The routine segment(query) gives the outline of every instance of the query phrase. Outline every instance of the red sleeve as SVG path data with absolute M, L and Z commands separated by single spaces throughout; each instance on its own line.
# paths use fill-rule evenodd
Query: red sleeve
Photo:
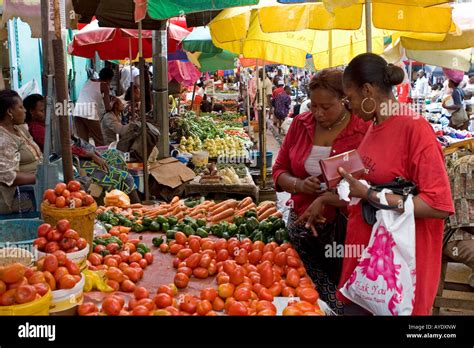
M 441 148 L 435 137 L 434 133 L 430 125 L 424 120 L 420 120 L 418 131 L 413 133 L 413 138 L 409 145 L 413 150 L 411 157 L 409 171 L 410 176 L 418 186 L 419 196 L 424 201 L 432 208 L 452 213 L 454 213 L 454 209 L 449 181 Z
M 76 145 L 72 145 L 72 153 L 80 157 L 84 157 L 85 156 L 87 152 L 82 148 Z
M 40 148 L 43 152 L 44 150 L 45 132 L 45 128 L 40 126 L 36 124 L 28 124 L 30 133 L 33 138 L 33 139 Z
M 279 151 L 277 158 L 272 168 L 272 175 L 275 185 L 276 190 L 281 193 L 282 189 L 278 186 L 277 181 L 280 175 L 287 172 L 291 172 L 291 161 L 289 153 L 296 139 L 295 137 L 298 132 L 297 130 L 298 126 L 298 120 L 294 119 L 291 124 Z

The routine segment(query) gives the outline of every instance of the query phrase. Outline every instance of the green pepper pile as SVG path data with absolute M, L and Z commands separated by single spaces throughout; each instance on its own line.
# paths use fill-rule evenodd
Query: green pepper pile
M 103 238 L 97 237 L 93 239 L 93 244 L 92 242 L 93 250 L 94 250 L 97 245 L 102 245 L 106 246 L 112 243 L 117 243 L 119 246 L 119 250 L 117 251 L 121 251 L 123 246 L 123 242 L 118 237 L 112 236 L 107 238 Z M 150 252 L 150 248 L 143 243 L 138 243 L 136 246 L 136 251 L 140 253 L 144 257 L 145 253 Z M 100 254 L 103 256 L 109 255 L 110 251 L 106 249 L 101 251 Z

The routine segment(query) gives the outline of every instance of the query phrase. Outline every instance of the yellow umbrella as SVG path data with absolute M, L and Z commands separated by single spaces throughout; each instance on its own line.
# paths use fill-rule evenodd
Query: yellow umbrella
M 258 11 L 246 12 L 240 8 L 236 8 L 223 11 L 209 23 L 212 39 L 216 46 L 248 58 L 262 59 L 292 66 L 304 67 L 306 63 L 306 57 L 308 53 L 313 55 L 315 67 L 319 69 L 346 64 L 355 56 L 366 51 L 365 43 L 366 37 L 365 26 L 358 30 L 332 30 L 328 31 L 306 30 L 291 32 L 266 33 L 262 30 Z M 374 44 L 373 51 L 377 53 L 382 53 L 384 48 L 383 42 L 384 31 L 377 29 L 372 30 L 372 39 Z
M 268 32 L 291 31 L 306 29 L 322 30 L 339 29 L 354 30 L 360 28 L 363 22 L 364 0 L 327 0 L 319 2 L 281 4 L 274 0 L 262 0 L 253 8 L 258 8 L 263 31 Z M 449 1 L 437 0 L 371 0 L 371 19 L 375 28 L 397 31 L 406 31 L 426 33 L 444 33 L 454 30 L 451 13 L 451 8 L 449 4 L 442 4 Z

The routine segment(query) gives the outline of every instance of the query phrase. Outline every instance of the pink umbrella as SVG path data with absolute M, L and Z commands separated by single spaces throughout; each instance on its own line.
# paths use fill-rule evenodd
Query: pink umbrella
M 134 58 L 137 56 L 139 49 L 138 30 L 130 29 L 99 27 L 97 20 L 94 20 L 75 35 L 73 41 L 68 48 L 68 53 L 72 55 L 88 58 L 93 58 L 97 52 L 101 60 L 122 60 L 128 58 Z M 189 33 L 189 31 L 177 25 L 170 23 L 168 29 L 168 52 L 175 52 L 179 47 L 181 42 Z M 148 30 L 142 30 L 143 56 L 149 59 L 152 55 L 152 31 Z
M 170 61 L 168 65 L 168 81 L 175 79 L 177 82 L 186 87 L 192 86 L 201 76 L 201 72 L 190 62 L 182 62 L 177 60 L 175 61 Z

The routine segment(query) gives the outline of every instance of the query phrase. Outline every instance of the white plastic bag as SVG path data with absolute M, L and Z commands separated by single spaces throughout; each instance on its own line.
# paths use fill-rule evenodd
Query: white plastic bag
M 406 200 L 403 214 L 388 210 L 378 210 L 376 214 L 377 221 L 373 227 L 370 240 L 362 255 L 360 262 L 349 279 L 340 291 L 348 299 L 376 315 L 412 315 L 416 283 L 415 234 L 415 224 L 413 198 L 411 194 Z M 387 205 L 385 194 L 392 191 L 384 189 L 379 195 L 381 203 Z
M 41 90 L 37 81 L 33 77 L 33 79 L 24 85 L 18 90 L 18 94 L 24 99 L 28 96 L 32 94 L 41 94 Z

